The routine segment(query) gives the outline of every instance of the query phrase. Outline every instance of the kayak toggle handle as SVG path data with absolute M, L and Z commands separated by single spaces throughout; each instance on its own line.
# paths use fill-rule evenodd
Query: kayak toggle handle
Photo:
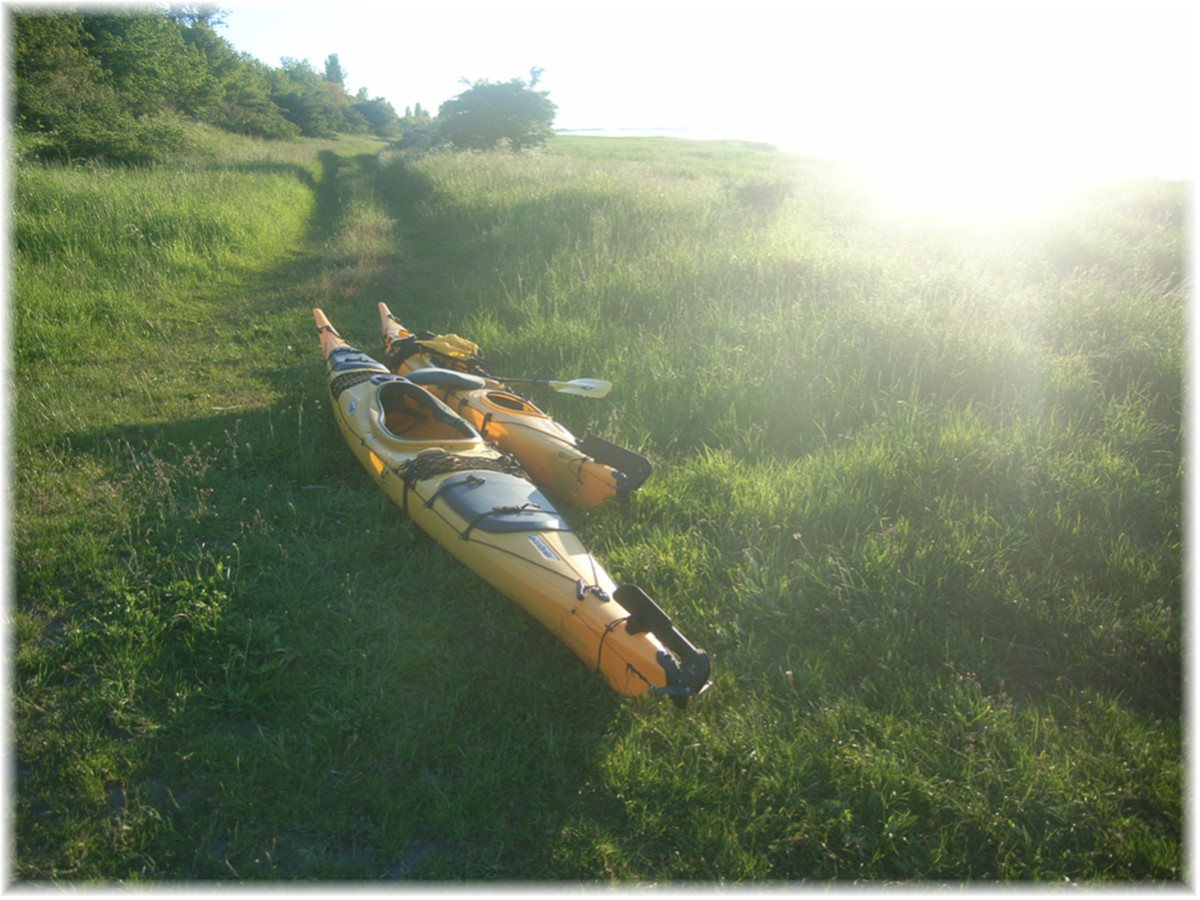
M 669 696 L 682 709 L 689 698 L 701 694 L 708 688 L 711 668 L 707 652 L 697 648 L 675 627 L 670 618 L 641 588 L 631 584 L 622 584 L 616 590 L 613 598 L 631 614 L 626 623 L 626 632 L 632 635 L 647 632 L 652 634 L 677 658 L 678 663 L 668 654 L 659 654 L 659 660 L 667 674 L 667 687 L 651 686 L 653 692 Z

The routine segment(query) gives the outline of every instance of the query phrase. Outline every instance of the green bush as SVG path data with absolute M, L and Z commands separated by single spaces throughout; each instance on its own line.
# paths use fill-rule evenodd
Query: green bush
M 504 83 L 481 81 L 441 106 L 439 113 L 439 133 L 458 149 L 488 150 L 503 146 L 519 151 L 544 144 L 553 133 L 551 128 L 557 107 L 544 92 L 535 91 L 518 78 Z

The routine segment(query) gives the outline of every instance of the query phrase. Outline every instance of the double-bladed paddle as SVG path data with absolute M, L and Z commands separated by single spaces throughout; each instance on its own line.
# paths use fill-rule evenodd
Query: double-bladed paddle
M 503 378 L 486 376 L 494 381 L 506 384 L 515 384 L 547 387 L 559 392 L 598 399 L 607 395 L 613 387 L 612 383 L 604 380 L 583 378 L 570 381 L 562 381 L 543 379 L 515 378 Z M 427 367 L 409 372 L 405 377 L 414 383 L 424 386 L 436 386 L 459 390 L 469 390 L 485 387 L 487 382 L 482 376 L 435 367 Z
M 521 378 L 512 378 L 496 377 L 497 381 L 512 385 L 526 385 L 542 387 L 547 387 L 557 392 L 599 399 L 605 397 L 611 390 L 613 386 L 611 382 L 598 379 L 583 378 L 567 381 Z

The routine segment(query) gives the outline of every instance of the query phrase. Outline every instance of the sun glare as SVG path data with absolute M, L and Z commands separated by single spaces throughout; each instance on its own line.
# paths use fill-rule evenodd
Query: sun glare
M 1090 178 L 1081 171 L 1072 172 L 1060 167 L 1026 161 L 994 159 L 931 160 L 916 158 L 863 163 L 871 187 L 880 204 L 898 213 L 942 215 L 967 219 L 1006 221 L 1034 216 L 1087 182 Z
M 1180 77 L 1183 42 L 1176 14 L 1151 6 L 1136 15 L 1109 10 L 1070 11 L 1048 4 L 1045 12 L 956 11 L 948 7 L 921 18 L 876 11 L 856 58 L 872 62 L 862 69 L 825 60 L 838 90 L 803 96 L 797 105 L 791 149 L 820 148 L 823 155 L 855 162 L 868 170 L 879 199 L 900 210 L 992 219 L 1028 217 L 1085 185 L 1109 178 L 1142 175 L 1184 179 L 1194 166 L 1187 154 L 1187 88 Z

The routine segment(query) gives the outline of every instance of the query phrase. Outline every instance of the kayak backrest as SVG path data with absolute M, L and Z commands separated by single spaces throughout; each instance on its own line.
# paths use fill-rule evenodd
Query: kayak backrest
M 403 440 L 423 441 L 464 440 L 481 440 L 477 431 L 467 422 L 422 388 L 404 379 L 397 378 L 380 384 L 377 393 L 377 401 L 383 425 L 392 435 Z
M 453 390 L 470 390 L 486 387 L 486 381 L 478 376 L 437 367 L 427 367 L 408 371 L 404 377 L 413 383 L 423 386 L 441 387 Z

